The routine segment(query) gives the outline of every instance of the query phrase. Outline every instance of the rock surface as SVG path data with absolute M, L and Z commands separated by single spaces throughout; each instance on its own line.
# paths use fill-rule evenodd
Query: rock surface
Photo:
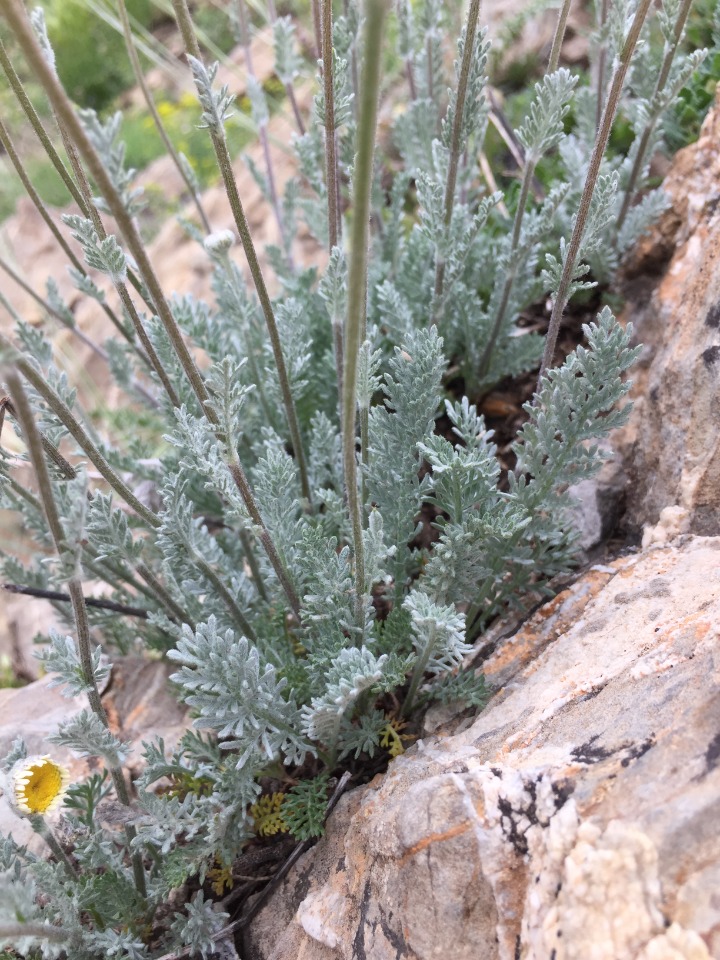
M 634 322 L 637 339 L 646 346 L 634 387 L 635 408 L 629 425 L 619 439 L 629 448 L 625 466 L 630 478 L 627 489 L 629 526 L 645 530 L 645 543 L 665 541 L 682 532 L 714 536 L 720 534 L 720 265 L 720 157 L 717 146 L 720 136 L 720 91 L 714 108 L 708 115 L 697 143 L 678 153 L 663 184 L 672 204 L 652 234 L 639 247 L 629 272 L 644 276 L 631 287 L 626 316 Z M 670 255 L 670 259 L 654 289 L 649 292 L 647 275 Z
M 484 672 L 499 689 L 488 708 L 476 719 L 438 711 L 427 719 L 431 734 L 393 762 L 387 774 L 344 798 L 330 822 L 327 836 L 306 854 L 253 923 L 245 947 L 247 960 L 428 960 L 441 957 L 462 960 L 695 960 L 720 956 L 720 614 L 720 538 L 686 538 L 593 568 L 540 610 L 488 659 Z

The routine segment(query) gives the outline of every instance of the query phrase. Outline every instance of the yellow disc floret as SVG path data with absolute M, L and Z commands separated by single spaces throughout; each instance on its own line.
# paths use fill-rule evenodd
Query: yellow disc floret
M 12 785 L 14 793 L 14 805 L 21 814 L 44 814 L 50 812 L 61 800 L 68 782 L 68 775 L 65 769 L 47 756 L 34 756 L 18 761 L 11 772 Z

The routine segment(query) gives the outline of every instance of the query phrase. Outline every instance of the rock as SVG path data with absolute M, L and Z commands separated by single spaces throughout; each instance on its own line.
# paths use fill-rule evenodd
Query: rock
M 593 568 L 536 613 L 491 655 L 483 669 L 498 690 L 488 708 L 475 719 L 428 717 L 432 733 L 391 763 L 387 774 L 345 796 L 330 819 L 327 836 L 305 854 L 250 926 L 243 955 L 248 960 L 425 960 L 449 956 L 456 960 L 683 960 L 720 957 L 720 575 L 720 538 L 687 537 Z
M 157 736 L 164 737 L 169 748 L 173 747 L 187 727 L 187 713 L 168 689 L 167 678 L 173 667 L 166 662 L 145 660 L 138 657 L 119 657 L 114 660 L 110 678 L 102 697 L 112 731 L 133 747 L 129 765 L 135 774 L 140 770 L 141 741 Z M 66 749 L 49 743 L 48 737 L 57 732 L 59 724 L 66 722 L 87 706 L 86 697 L 64 698 L 59 687 L 50 687 L 51 677 L 47 676 L 22 688 L 0 690 L 0 760 L 6 756 L 16 738 L 21 735 L 26 743 L 29 755 L 48 755 L 68 768 L 72 782 L 84 778 L 99 767 L 97 759 L 78 759 Z M 27 821 L 19 818 L 11 811 L 5 797 L 0 797 L 0 835 L 11 835 L 18 843 L 26 843 L 38 853 L 46 853 L 44 843 L 31 829 Z
M 630 449 L 625 461 L 630 480 L 627 488 L 628 526 L 639 531 L 646 527 L 646 544 L 667 537 L 667 528 L 704 535 L 720 535 L 720 287 L 718 256 L 720 252 L 720 157 L 716 148 L 720 132 L 720 92 L 714 107 L 706 119 L 698 142 L 677 153 L 663 186 L 672 204 L 651 235 L 639 244 L 629 274 L 645 273 L 670 259 L 654 289 L 648 290 L 647 278 L 631 282 L 626 316 L 634 322 L 637 340 L 647 346 L 635 377 L 633 415 L 621 438 Z M 678 508 L 682 516 L 665 513 L 666 508 Z

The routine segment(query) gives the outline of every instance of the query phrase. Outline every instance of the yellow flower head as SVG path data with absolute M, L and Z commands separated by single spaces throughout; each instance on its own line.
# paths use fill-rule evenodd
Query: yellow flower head
M 55 762 L 48 756 L 32 756 L 18 761 L 11 769 L 9 777 L 11 789 L 10 801 L 20 815 L 45 814 L 57 807 L 61 801 L 69 781 L 69 775 L 65 768 Z

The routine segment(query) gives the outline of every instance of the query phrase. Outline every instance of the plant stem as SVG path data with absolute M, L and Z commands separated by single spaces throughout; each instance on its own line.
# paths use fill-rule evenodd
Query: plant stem
M 198 213 L 199 218 L 206 233 L 211 233 L 211 228 L 198 194 L 184 167 L 159 115 L 152 96 L 145 79 L 133 39 L 131 26 L 125 0 L 117 0 L 118 10 L 122 24 L 128 54 L 136 81 L 140 89 L 157 130 L 165 146 L 167 152 L 171 157 L 187 188 Z
M 543 377 L 552 364 L 561 320 L 567 303 L 568 294 L 585 228 L 595 186 L 617 109 L 626 75 L 652 0 L 639 0 L 634 17 L 611 82 L 601 124 L 597 134 L 570 242 L 567 248 L 564 266 L 558 290 L 554 301 L 536 390 L 535 403 L 540 392 Z
M 354 169 L 354 192 L 348 288 L 348 306 L 344 343 L 344 373 L 342 415 L 343 458 L 346 492 L 352 526 L 355 563 L 355 605 L 356 621 L 362 636 L 365 625 L 365 570 L 363 538 L 363 505 L 360 501 L 358 486 L 356 448 L 357 379 L 359 352 L 364 336 L 365 323 L 370 199 L 382 52 L 382 30 L 387 7 L 385 0 L 367 0 L 365 11 L 366 20 L 357 137 L 357 150 Z
M 603 40 L 598 57 L 597 79 L 596 112 L 596 131 L 599 129 L 602 117 L 603 99 L 605 80 L 605 71 L 607 56 L 607 42 Z M 602 0 L 600 15 L 600 26 L 601 32 L 607 23 L 609 8 L 609 0 Z
M 16 595 L 23 595 L 55 602 L 70 602 L 71 598 L 69 594 L 58 591 L 48 590 L 9 583 L 1 584 L 3 590 Z M 145 609 L 130 606 L 101 598 L 89 598 L 85 597 L 85 606 L 97 609 L 103 609 L 129 616 L 142 619 L 147 619 L 149 611 Z
M 617 233 L 622 228 L 631 204 L 637 183 L 641 175 L 649 142 L 658 119 L 658 112 L 653 109 L 641 136 L 616 225 Z M 667 45 L 659 74 L 657 78 L 651 103 L 656 102 L 667 81 L 672 64 L 681 40 L 693 0 L 682 0 L 675 25 L 672 43 Z
M 289 247 L 277 191 L 267 131 L 267 122 L 263 117 L 258 124 L 258 133 L 265 162 L 267 174 L 267 183 L 270 199 L 281 240 L 281 245 L 288 252 Z M 240 30 L 240 41 L 244 54 L 248 76 L 257 84 L 257 78 L 253 63 L 250 32 L 245 4 L 245 0 L 235 0 Z M 288 259 L 291 270 L 293 269 L 291 254 L 288 253 Z
M 334 101 L 333 66 L 332 0 L 322 0 L 322 52 L 324 101 L 325 109 L 325 165 L 328 207 L 328 232 L 330 253 L 338 244 L 341 233 L 341 224 L 338 199 L 339 183 L 336 144 L 335 107 Z
M 240 529 L 238 534 L 245 557 L 251 572 L 254 584 L 260 597 L 263 601 L 267 602 L 268 596 L 250 536 L 245 530 Z
M 272 305 L 258 259 L 238 190 L 224 134 L 210 129 L 211 138 L 227 195 L 264 316 L 273 353 L 293 448 L 297 463 L 303 497 L 311 507 L 312 502 L 305 455 L 295 405 L 292 394 L 279 333 Z M 188 53 L 201 61 L 200 51 L 186 0 L 172 0 L 178 24 Z
M 182 623 L 186 623 L 193 631 L 197 628 L 193 620 L 187 613 L 173 598 L 169 592 L 145 563 L 139 561 L 135 567 L 138 574 L 149 586 L 155 599 L 166 611 L 172 619 Z
M 519 245 L 523 220 L 536 164 L 535 158 L 527 155 L 519 197 L 515 213 L 509 256 L 509 266 L 499 304 L 496 310 L 494 322 L 485 348 L 479 364 L 479 377 L 483 378 L 489 368 L 493 352 L 504 321 L 507 308 L 516 276 L 517 266 L 515 258 Z
M 462 132 L 469 78 L 475 50 L 475 41 L 479 18 L 480 0 L 471 0 L 468 12 L 463 52 L 458 81 L 447 179 L 444 202 L 445 208 L 445 226 L 448 231 L 451 223 L 455 197 L 459 161 L 463 149 Z M 444 282 L 445 262 L 438 257 L 436 261 L 435 284 L 434 296 L 436 305 L 442 296 Z M 431 322 L 435 317 L 435 310 L 430 312 Z
M 556 72 L 558 68 L 561 50 L 565 34 L 567 22 L 571 6 L 572 0 L 563 0 L 563 4 L 559 13 L 551 50 L 547 71 L 548 74 Z
M 409 715 L 416 695 L 428 664 L 429 660 L 434 648 L 436 628 L 433 626 L 425 648 L 422 654 L 416 661 L 411 678 L 410 686 L 401 712 L 401 716 L 405 717 Z
M 92 463 L 116 493 L 151 527 L 158 527 L 161 521 L 133 493 L 112 468 L 84 429 L 61 398 L 44 379 L 35 366 L 14 348 L 12 343 L 0 332 L 0 347 L 11 355 L 14 363 L 25 378 L 43 398 L 53 412 L 63 424 Z
M 89 213 L 84 199 L 78 188 L 61 159 L 25 91 L 21 81 L 15 70 L 4 46 L 0 40 L 0 63 L 14 93 L 32 127 L 42 144 L 49 158 L 75 202 L 79 205 L 82 214 L 87 217 Z

